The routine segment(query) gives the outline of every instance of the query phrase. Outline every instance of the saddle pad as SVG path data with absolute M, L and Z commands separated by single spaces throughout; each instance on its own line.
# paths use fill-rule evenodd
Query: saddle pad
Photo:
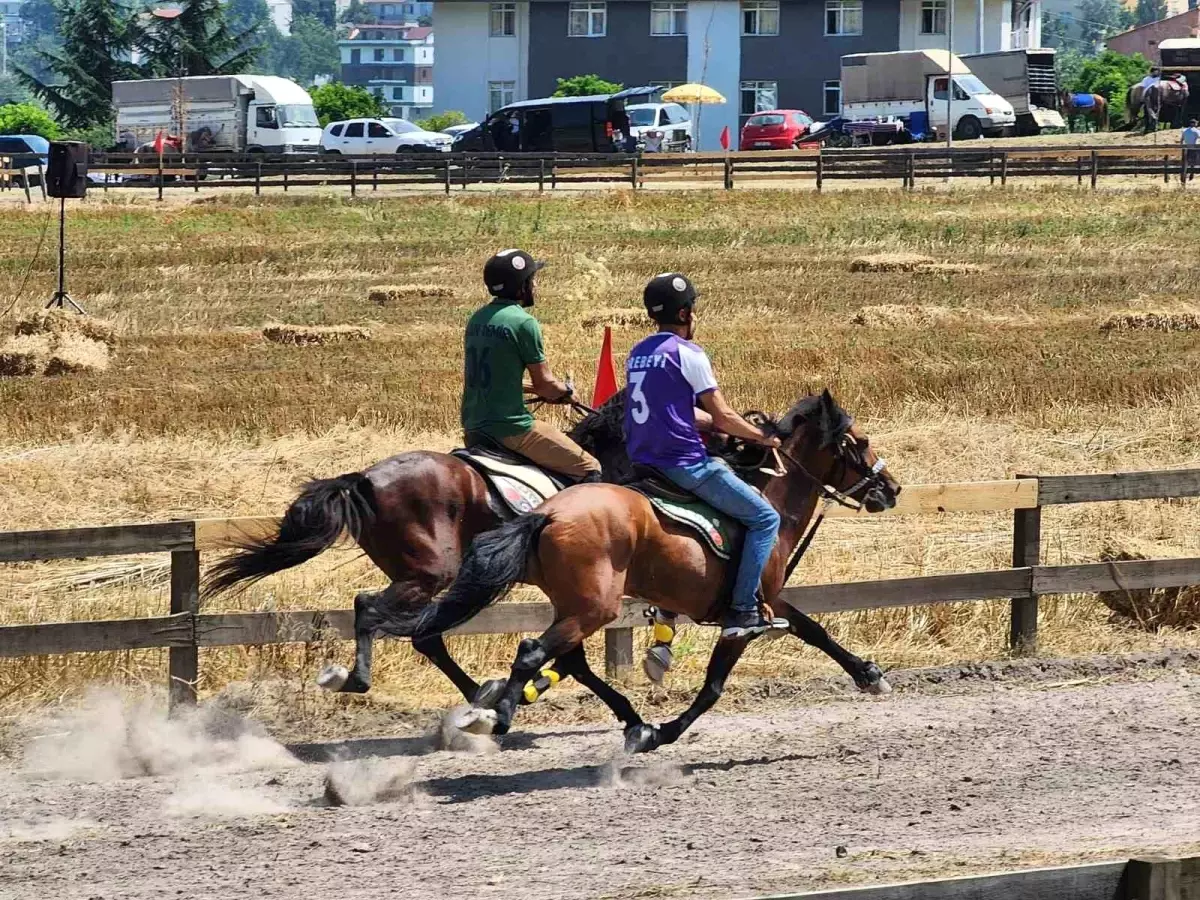
M 456 449 L 451 454 L 468 463 L 488 481 L 493 490 L 493 495 L 498 496 L 511 511 L 519 515 L 530 512 L 548 498 L 559 492 L 559 487 L 549 476 L 531 464 L 527 465 L 504 461 L 489 455 L 465 449 Z
M 1094 95 L 1089 93 L 1077 93 L 1071 95 L 1071 104 L 1077 109 L 1090 108 L 1094 106 Z
M 741 525 L 723 516 L 706 503 L 697 499 L 682 501 L 664 498 L 635 485 L 627 486 L 645 496 L 660 514 L 677 523 L 689 527 L 698 534 L 707 547 L 722 560 L 730 560 L 741 535 Z

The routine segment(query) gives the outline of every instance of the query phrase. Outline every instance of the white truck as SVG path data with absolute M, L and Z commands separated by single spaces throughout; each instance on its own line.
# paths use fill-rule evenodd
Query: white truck
M 1065 128 L 1066 124 L 1060 112 L 1061 103 L 1056 73 L 1055 50 L 1050 48 L 1014 50 L 964 55 L 962 59 L 976 76 L 995 92 L 1012 104 L 1015 113 L 1017 134 L 1037 135 L 1045 128 Z
M 112 84 L 117 141 L 132 151 L 153 143 L 160 135 L 181 137 L 183 147 L 172 141 L 172 149 L 178 151 L 282 154 L 319 152 L 322 131 L 309 93 L 294 82 L 277 76 L 232 75 L 117 81 Z
M 920 50 L 846 55 L 841 58 L 844 131 L 852 135 L 867 134 L 873 143 L 933 139 L 940 130 L 944 135 L 949 115 L 954 137 L 971 140 L 983 135 L 998 136 L 1015 125 L 1015 114 L 1011 104 L 984 85 L 959 57 L 944 50 Z

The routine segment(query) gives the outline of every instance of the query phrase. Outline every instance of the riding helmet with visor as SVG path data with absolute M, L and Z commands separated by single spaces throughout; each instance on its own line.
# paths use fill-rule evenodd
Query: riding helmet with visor
M 678 273 L 664 273 L 656 276 L 645 286 L 643 297 L 645 306 L 651 319 L 661 324 L 673 325 L 679 323 L 679 311 L 694 307 L 698 295 L 696 289 L 689 279 Z
M 511 300 L 518 300 L 522 287 L 539 271 L 544 267 L 545 263 L 534 259 L 531 255 L 524 251 L 516 249 L 500 251 L 485 263 L 483 277 L 488 290 L 493 297 Z

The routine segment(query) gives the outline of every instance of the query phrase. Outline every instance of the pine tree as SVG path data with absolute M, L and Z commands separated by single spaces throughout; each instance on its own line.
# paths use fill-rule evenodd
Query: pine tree
M 1141 26 L 1155 22 L 1167 17 L 1168 13 L 1166 0 L 1137 0 L 1135 15 L 1136 25 Z
M 131 51 L 139 44 L 142 34 L 137 13 L 117 0 L 61 0 L 58 4 L 61 45 L 41 48 L 37 51 L 38 59 L 52 74 L 51 78 L 40 79 L 23 67 L 15 66 L 17 77 L 36 96 L 53 109 L 59 122 L 70 128 L 83 128 L 112 119 L 111 86 L 113 81 L 144 77 L 142 69 L 130 61 Z
M 155 19 L 145 31 L 140 43 L 150 71 L 156 76 L 197 76 L 233 74 L 245 71 L 253 65 L 262 45 L 262 25 L 256 23 L 240 29 L 230 24 L 222 0 L 186 0 L 178 17 L 171 19 Z

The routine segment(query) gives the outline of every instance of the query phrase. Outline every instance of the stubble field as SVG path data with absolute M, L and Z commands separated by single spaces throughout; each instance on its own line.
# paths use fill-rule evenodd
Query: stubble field
M 70 214 L 70 289 L 91 313 L 116 323 L 120 343 L 107 373 L 0 380 L 0 527 L 6 530 L 280 512 L 303 477 L 353 471 L 394 452 L 421 447 L 448 449 L 456 440 L 461 324 L 484 298 L 478 276 L 483 260 L 497 249 L 519 245 L 548 260 L 538 306 L 552 366 L 590 386 L 604 324 L 613 324 L 618 355 L 642 335 L 640 287 L 665 269 L 686 271 L 702 290 L 700 339 L 711 353 L 724 390 L 738 407 L 780 411 L 805 392 L 827 386 L 857 416 L 903 482 L 988 480 L 1015 474 L 1193 466 L 1200 457 L 1200 345 L 1196 331 L 1101 330 L 1114 312 L 1195 312 L 1199 202 L 1175 189 L 1093 193 L 1055 188 L 905 194 L 886 190 L 819 196 L 770 191 L 711 194 L 592 194 L 549 200 L 501 195 L 375 200 L 223 197 L 157 207 L 144 199 L 90 199 Z M 377 655 L 375 690 L 369 698 L 319 697 L 307 686 L 325 657 L 347 662 L 348 645 L 202 651 L 203 694 L 242 692 L 289 737 L 360 731 L 454 699 L 448 683 L 398 643 Z M 962 515 L 830 523 L 796 579 L 816 583 L 1006 566 L 1011 539 L 1006 515 Z M 0 574 L 0 624 L 161 614 L 166 608 L 165 559 L 7 566 Z M 997 602 L 829 616 L 836 637 L 890 669 L 1002 656 L 1007 607 Z M 1055 509 L 1045 514 L 1045 563 L 1095 560 L 1106 547 L 1160 556 L 1196 555 L 1200 542 L 1196 502 L 1162 501 Z M 164 654 L 147 651 L 0 662 L 0 713 L 9 718 L 39 703 L 70 697 L 91 681 L 162 682 Z M 219 608 L 270 609 L 348 607 L 355 591 L 383 583 L 369 564 L 348 548 L 269 581 Z M 1200 643 L 1186 630 L 1149 634 L 1114 623 L 1095 598 L 1065 597 L 1043 603 L 1043 649 L 1059 656 Z M 0 213 L 0 296 L 18 298 L 4 325 L 36 307 L 51 283 L 51 232 L 26 284 L 23 279 L 46 220 L 37 208 Z M 783 641 L 748 653 L 731 688 L 734 699 L 767 680 L 832 674 L 824 659 Z M 682 664 L 665 691 L 650 691 L 633 676 L 641 700 L 674 704 L 700 681 L 708 635 L 693 631 L 680 639 Z M 269 324 L 362 326 L 369 339 L 293 347 L 264 340 L 261 328 Z M 508 667 L 516 637 L 455 639 L 451 648 L 479 675 Z M 851 272 L 856 256 L 904 252 L 956 265 L 925 272 Z M 541 716 L 602 717 L 594 704 L 549 706 Z M 376 285 L 402 286 L 398 300 L 381 305 L 367 296 Z

